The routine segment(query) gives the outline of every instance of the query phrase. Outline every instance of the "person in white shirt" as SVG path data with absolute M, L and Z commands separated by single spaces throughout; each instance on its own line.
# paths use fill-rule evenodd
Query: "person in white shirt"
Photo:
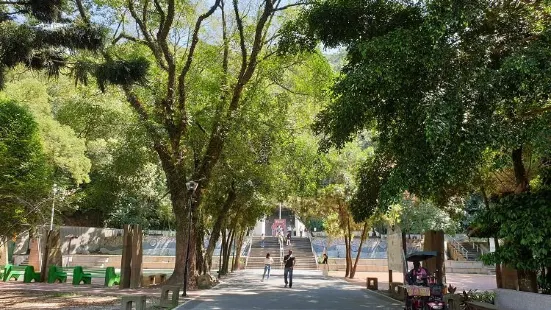
M 264 273 L 261 281 L 264 281 L 264 279 L 267 273 L 267 278 L 268 280 L 270 276 L 271 264 L 273 264 L 274 263 L 273 258 L 271 258 L 269 253 L 267 253 L 264 262 L 265 266 L 264 269 Z
M 261 247 L 264 248 L 265 235 L 263 233 L 261 236 Z

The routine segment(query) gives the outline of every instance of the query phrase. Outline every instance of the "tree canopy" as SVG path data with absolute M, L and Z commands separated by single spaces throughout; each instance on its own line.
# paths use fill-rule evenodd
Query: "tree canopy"
M 403 2 L 374 0 L 370 1 L 320 1 L 313 4 L 298 20 L 287 25 L 287 39 L 282 41 L 281 51 L 312 47 L 318 40 L 329 47 L 344 46 L 348 53 L 342 75 L 332 89 L 333 102 L 321 112 L 314 128 L 322 137 L 321 148 L 341 147 L 363 129 L 375 128 L 378 160 L 366 167 L 366 171 L 379 172 L 377 178 L 383 182 L 380 193 L 389 193 L 380 200 L 396 199 L 405 190 L 420 196 L 443 201 L 449 197 L 470 190 L 477 180 L 489 154 L 495 158 L 508 156 L 508 165 L 516 167 L 517 185 L 527 188 L 526 173 L 522 169 L 523 145 L 545 153 L 548 143 L 542 143 L 541 137 L 549 132 L 548 94 L 549 62 L 544 60 L 549 52 L 549 19 L 542 12 L 546 5 L 540 2 L 530 2 L 513 5 L 507 1 L 492 4 L 488 1 L 431 1 Z M 379 182 L 362 182 L 359 193 L 378 186 Z M 306 35 L 312 42 L 299 40 Z

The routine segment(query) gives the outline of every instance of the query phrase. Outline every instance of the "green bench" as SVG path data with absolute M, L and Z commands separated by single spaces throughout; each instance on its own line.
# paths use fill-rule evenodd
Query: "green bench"
M 23 276 L 24 283 L 31 283 L 34 279 L 35 283 L 40 281 L 40 273 L 35 271 L 33 266 L 16 266 L 9 264 L 4 267 L 3 276 L 2 280 L 5 282 L 12 279 L 17 280 L 22 276 Z
M 59 266 L 55 266 L 53 265 L 49 267 L 48 271 L 47 282 L 50 283 L 54 283 L 59 281 L 61 283 L 65 283 L 67 280 L 67 276 L 72 275 L 73 271 L 69 268 L 64 268 Z
M 120 284 L 120 274 L 117 274 L 114 267 L 109 267 L 100 269 L 94 268 L 84 268 L 80 266 L 76 266 L 73 271 L 73 278 L 72 285 L 80 285 L 82 281 L 85 284 L 91 284 L 92 278 L 104 278 L 104 286 L 110 287 L 116 284 Z

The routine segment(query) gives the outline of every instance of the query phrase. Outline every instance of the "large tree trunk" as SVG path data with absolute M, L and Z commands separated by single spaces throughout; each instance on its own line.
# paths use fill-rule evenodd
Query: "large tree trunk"
M 206 268 L 205 268 L 203 252 L 204 246 L 205 229 L 204 222 L 200 208 L 194 217 L 194 221 L 196 224 L 196 238 L 197 242 L 195 244 L 196 270 L 198 274 L 202 274 L 206 273 Z
M 235 259 L 232 267 L 232 271 L 240 269 L 239 268 L 239 263 L 241 256 L 241 254 L 243 243 L 244 238 L 246 233 L 246 229 L 245 228 L 238 236 L 238 237 L 236 245 Z
M 210 271 L 212 266 L 212 256 L 214 252 L 218 239 L 219 239 L 223 224 L 228 212 L 235 201 L 236 197 L 236 193 L 232 186 L 229 192 L 225 202 L 220 211 L 212 228 L 205 256 L 206 263 L 208 271 Z
M 171 276 L 167 281 L 168 284 L 179 284 L 183 282 L 186 259 L 186 255 L 190 221 L 188 201 L 186 193 L 187 190 L 184 182 L 168 182 L 174 214 L 176 219 L 176 242 L 175 265 L 174 270 Z M 191 252 L 194 252 L 193 232 L 192 230 L 191 238 L 189 238 L 190 242 L 190 260 L 194 260 L 194 256 Z M 191 272 L 195 268 L 190 268 Z
M 351 270 L 351 261 L 352 263 L 351 256 L 351 252 L 350 254 L 351 248 L 351 243 L 352 239 L 351 236 L 350 219 L 348 219 L 346 224 L 345 231 L 345 240 L 346 256 L 345 254 L 346 266 L 345 277 L 349 277 Z
M 223 272 L 223 274 L 228 274 L 229 270 L 229 260 L 231 256 L 231 252 L 233 244 L 234 237 L 235 231 L 234 229 L 230 229 L 229 234 L 228 232 L 226 243 L 226 247 L 224 251 L 223 262 L 222 268 Z
M 219 267 L 219 275 L 224 275 L 225 273 L 223 267 L 224 258 L 227 254 L 226 255 L 227 249 L 227 233 L 226 229 L 223 229 L 221 233 L 222 240 L 220 252 Z
M 524 166 L 523 159 L 523 148 L 522 146 L 512 151 L 512 158 L 514 170 L 515 175 L 516 185 L 515 193 L 521 193 L 529 190 L 529 182 L 527 174 Z
M 351 269 L 350 275 L 349 276 L 351 279 L 354 278 L 358 262 L 360 257 L 363 244 L 366 239 L 368 230 L 368 223 L 366 222 L 365 221 L 362 232 L 361 237 L 359 248 L 356 256 L 355 261 Z

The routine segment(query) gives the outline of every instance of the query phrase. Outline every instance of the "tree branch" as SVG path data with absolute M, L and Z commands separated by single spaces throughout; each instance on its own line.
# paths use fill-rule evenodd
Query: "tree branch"
M 159 48 L 151 36 L 147 27 L 143 20 L 138 16 L 136 9 L 134 5 L 134 0 L 128 0 L 127 2 L 129 11 L 131 15 L 134 19 L 140 31 L 144 37 L 146 45 L 150 48 L 159 66 L 164 70 L 168 70 L 168 66 L 164 61 L 159 50 Z
M 275 6 L 277 7 L 273 10 L 274 12 L 278 11 L 282 11 L 288 9 L 292 7 L 298 7 L 296 6 L 306 5 L 306 2 L 304 1 L 299 1 L 299 2 L 291 4 L 290 4 L 280 7 Z
M 549 112 L 551 112 L 551 106 L 546 106 L 544 107 L 532 110 L 522 114 L 522 118 L 527 119 L 534 117 L 536 117 L 542 114 Z
M 245 72 L 247 65 L 247 53 L 245 43 L 245 38 L 243 26 L 241 17 L 240 16 L 238 8 L 238 2 L 237 0 L 233 0 L 233 6 L 239 35 L 241 54 L 242 61 L 241 62 L 241 67 L 238 79 L 241 79 Z
M 186 94 L 185 91 L 185 79 L 191 67 L 193 60 L 194 54 L 197 44 L 199 40 L 199 31 L 201 27 L 202 22 L 207 18 L 211 16 L 220 5 L 221 0 L 216 0 L 214 4 L 210 8 L 207 12 L 199 16 L 195 24 L 194 28 L 190 47 L 187 56 L 185 63 L 178 78 L 178 109 L 181 113 L 183 118 L 182 122 L 187 122 L 186 116 L 185 105 Z
M 77 7 L 80 15 L 84 22 L 88 24 L 90 23 L 90 20 L 87 14 L 86 15 L 86 11 L 82 2 L 82 0 L 76 0 Z

